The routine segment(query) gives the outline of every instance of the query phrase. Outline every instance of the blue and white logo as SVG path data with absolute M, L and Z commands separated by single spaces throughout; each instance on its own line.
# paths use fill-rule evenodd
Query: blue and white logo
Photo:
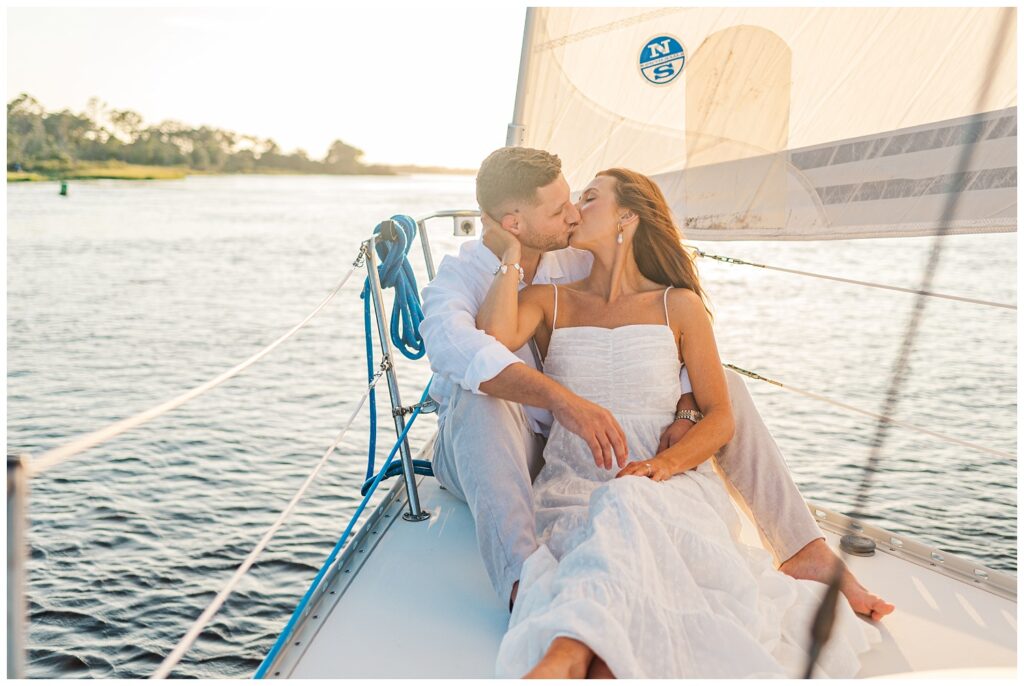
M 660 35 L 647 41 L 640 52 L 639 61 L 640 70 L 645 79 L 651 83 L 658 85 L 670 83 L 682 73 L 685 63 L 686 56 L 684 47 L 680 41 L 671 35 Z

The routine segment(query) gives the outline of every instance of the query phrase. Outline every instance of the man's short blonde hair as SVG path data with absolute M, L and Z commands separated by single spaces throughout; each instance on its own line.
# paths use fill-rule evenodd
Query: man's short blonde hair
M 558 156 L 543 150 L 521 147 L 503 147 L 492 152 L 481 164 L 476 179 L 476 193 L 479 208 L 497 220 L 501 209 L 508 202 L 523 202 L 536 203 L 537 189 L 553 182 L 561 172 L 561 162 Z

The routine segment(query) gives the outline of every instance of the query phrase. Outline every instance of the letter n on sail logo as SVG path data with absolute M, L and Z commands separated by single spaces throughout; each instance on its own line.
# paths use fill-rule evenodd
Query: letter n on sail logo
M 666 84 L 676 79 L 683 70 L 686 58 L 684 45 L 672 35 L 659 35 L 647 41 L 640 52 L 639 59 L 640 72 L 648 82 L 658 85 Z

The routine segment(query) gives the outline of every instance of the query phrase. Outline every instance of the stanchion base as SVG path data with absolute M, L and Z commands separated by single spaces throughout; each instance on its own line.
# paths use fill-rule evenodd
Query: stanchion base
M 429 512 L 421 510 L 420 515 L 413 515 L 412 513 L 408 512 L 403 513 L 402 518 L 406 521 L 413 522 L 417 522 L 424 521 L 430 518 L 431 514 Z

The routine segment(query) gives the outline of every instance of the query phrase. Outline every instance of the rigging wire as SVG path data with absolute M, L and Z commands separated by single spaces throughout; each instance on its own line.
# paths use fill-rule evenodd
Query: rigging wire
M 48 451 L 29 462 L 26 469 L 28 477 L 32 478 L 86 450 L 166 413 L 205 393 L 240 373 L 264 357 L 303 328 L 310 321 L 332 300 L 345 284 L 360 264 L 359 257 L 349 271 L 308 316 L 276 340 L 244 361 L 210 380 L 172 399 L 143 411 L 131 417 L 121 420 L 99 430 L 83 435 L 60 447 Z
M 698 256 L 730 264 L 742 265 L 845 283 L 932 297 L 1017 311 L 1016 305 L 924 290 L 906 288 L 873 282 L 863 281 L 799 270 L 762 264 L 731 257 L 709 254 L 694 246 L 685 246 L 695 251 Z
M 883 417 L 894 414 L 909 364 L 911 350 L 923 316 L 925 300 L 941 257 L 945 237 L 957 203 L 959 193 L 951 193 L 946 200 L 932 245 L 901 348 L 893 369 L 882 412 Z M 845 566 L 846 552 L 841 550 L 842 561 L 837 565 L 824 598 L 817 612 L 811 628 L 811 642 L 804 677 L 811 679 L 815 663 L 830 638 L 835 618 L 835 610 Z M 881 449 L 885 443 L 890 423 L 880 420 L 876 423 L 871 450 L 863 469 L 862 477 L 857 490 L 852 518 L 861 519 L 874 476 L 878 469 Z M 976 146 L 975 141 L 981 128 L 981 114 L 975 113 L 970 119 L 965 137 L 965 144 L 959 158 L 955 178 L 969 168 Z M 991 75 L 996 71 L 998 55 L 1014 22 L 1011 14 L 1000 25 L 985 73 Z M 985 80 L 976 100 L 979 106 L 985 102 L 992 82 L 990 78 Z M 1014 13 L 1014 8 L 1008 8 L 1004 12 Z
M 881 422 L 886 422 L 932 436 L 948 442 L 991 454 L 1004 459 L 1013 460 L 1017 457 L 1012 453 L 969 442 L 952 436 L 921 427 L 890 417 L 872 412 L 828 398 L 819 394 L 794 387 L 731 364 L 724 364 L 724 366 L 755 380 L 764 381 L 794 393 L 838 407 L 848 411 L 871 417 Z
M 280 528 L 292 513 L 310 486 L 319 474 L 352 424 L 367 398 L 388 368 L 387 362 L 382 362 L 378 370 L 363 393 L 344 426 L 324 453 L 315 467 L 289 502 L 227 582 L 163 661 L 150 678 L 159 679 L 167 678 L 172 668 L 179 662 L 230 595 Z
M 409 431 L 415 422 L 429 394 L 431 382 L 428 382 L 422 394 L 420 403 L 413 412 L 409 421 L 389 453 L 381 470 L 374 479 L 338 541 L 329 554 L 304 595 L 294 610 L 289 620 L 281 632 L 277 640 L 253 676 L 254 679 L 262 679 L 277 657 L 280 651 L 313 598 L 322 581 L 335 562 L 339 553 L 345 545 L 354 527 L 380 482 L 384 479 L 389 468 L 400 447 L 404 442 Z

